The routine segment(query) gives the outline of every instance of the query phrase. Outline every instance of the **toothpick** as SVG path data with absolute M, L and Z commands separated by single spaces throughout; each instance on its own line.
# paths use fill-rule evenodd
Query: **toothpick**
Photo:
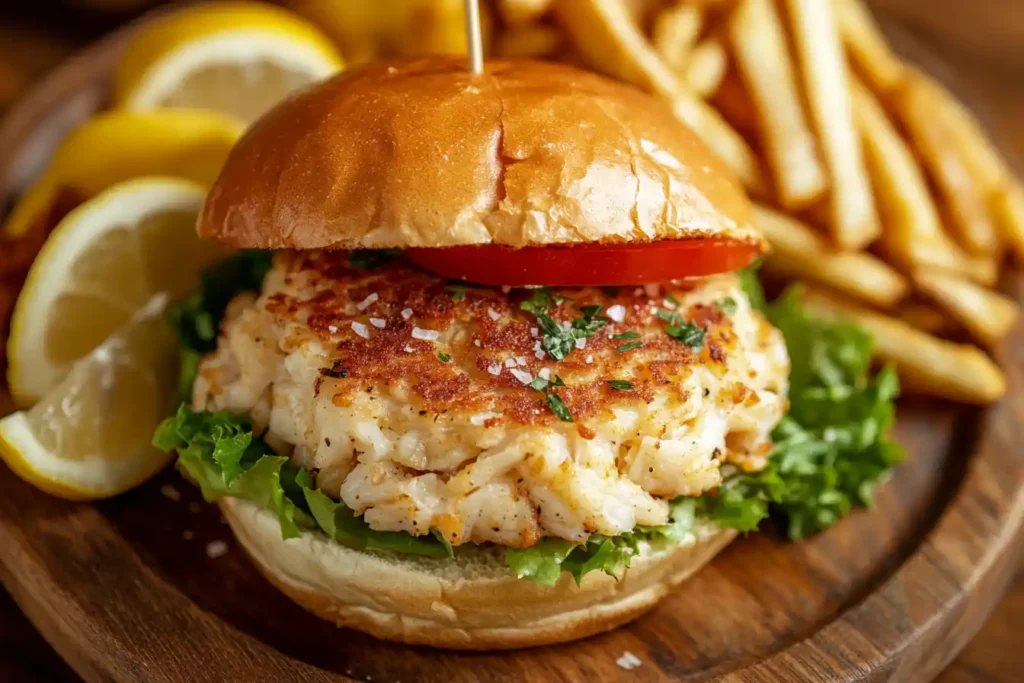
M 483 74 L 483 53 L 479 4 L 479 0 L 464 0 L 465 8 L 465 20 L 467 39 L 467 49 L 470 72 L 475 75 Z

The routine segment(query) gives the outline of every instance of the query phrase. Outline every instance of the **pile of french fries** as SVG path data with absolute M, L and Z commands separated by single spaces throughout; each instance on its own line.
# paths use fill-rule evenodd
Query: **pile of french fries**
M 942 85 L 895 55 L 861 0 L 495 0 L 492 54 L 566 60 L 581 64 L 657 93 L 731 166 L 755 200 L 755 220 L 773 247 L 764 267 L 769 277 L 802 282 L 806 307 L 821 315 L 857 323 L 874 336 L 877 359 L 897 366 L 907 390 L 969 403 L 988 404 L 1005 394 L 1006 378 L 985 351 L 1007 336 L 1019 314 L 1018 303 L 994 290 L 1007 252 L 1024 261 L 1024 191 L 971 113 Z

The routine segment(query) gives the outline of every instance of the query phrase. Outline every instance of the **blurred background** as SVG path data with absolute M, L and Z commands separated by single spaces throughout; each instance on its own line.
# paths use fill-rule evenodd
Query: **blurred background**
M 162 0 L 7 0 L 0 9 L 0 108 L 9 104 L 38 77 L 76 49 L 156 6 L 172 4 Z M 967 59 L 968 66 L 989 74 L 1004 96 L 1022 100 L 1021 76 L 1024 72 L 1024 1 L 1012 0 L 872 0 L 868 2 L 879 15 L 893 17 L 920 37 L 955 50 L 958 58 Z M 348 39 L 352 31 L 346 30 L 365 3 L 342 0 L 277 0 L 281 4 L 306 14 L 323 25 L 344 47 L 346 60 L 353 61 L 368 57 L 367 42 L 372 36 L 363 35 L 363 41 Z M 380 0 L 394 5 L 419 6 L 424 8 L 417 20 L 421 37 L 442 52 L 448 43 L 461 41 L 461 34 L 445 35 L 435 20 L 432 28 L 431 20 L 446 13 L 461 13 L 461 0 Z M 432 46 L 405 44 L 386 48 L 396 53 L 421 51 Z M 629 4 L 640 6 L 657 4 L 656 0 L 628 0 Z
M 900 33 L 902 45 L 920 45 L 922 53 L 936 56 L 925 65 L 960 95 L 992 130 L 1000 131 L 996 141 L 1019 176 L 1024 168 L 1024 0 L 873 0 L 869 2 L 887 31 Z M 4 0 L 0 5 L 0 116 L 49 71 L 81 48 L 166 2 L 151 0 Z M 347 62 L 357 62 L 388 55 L 459 52 L 464 48 L 460 0 L 278 0 L 320 26 L 340 46 Z M 1024 654 L 1019 647 L 1019 632 L 1024 623 L 1024 576 L 1019 575 L 1015 585 L 988 625 L 940 679 L 942 683 L 987 681 L 1001 683 L 1020 680 Z M 6 593 L 0 592 L 0 681 L 75 680 L 71 674 L 29 624 Z M 530 23 L 531 31 L 498 31 L 501 0 L 486 3 L 485 29 L 490 51 L 509 55 L 541 53 L 573 62 L 573 51 L 556 29 L 545 30 L 545 19 Z M 623 0 L 643 23 L 661 0 Z M 395 9 L 393 13 L 376 12 L 372 21 L 366 8 L 378 3 Z

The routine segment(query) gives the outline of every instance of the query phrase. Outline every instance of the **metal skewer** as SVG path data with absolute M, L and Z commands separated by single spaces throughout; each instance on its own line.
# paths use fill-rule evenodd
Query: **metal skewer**
M 465 8 L 465 22 L 467 38 L 467 50 L 470 72 L 475 75 L 483 74 L 483 50 L 482 45 L 479 0 L 464 0 Z

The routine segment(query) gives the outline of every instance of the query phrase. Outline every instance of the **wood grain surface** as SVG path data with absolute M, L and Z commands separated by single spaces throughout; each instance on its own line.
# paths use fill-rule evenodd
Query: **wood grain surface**
M 784 543 L 773 531 L 737 542 L 671 600 L 627 629 L 574 645 L 510 655 L 459 655 L 388 645 L 314 621 L 270 588 L 249 564 L 212 507 L 200 503 L 197 493 L 171 473 L 126 496 L 93 507 L 60 502 L 32 490 L 0 467 L 0 559 L 0 577 L 45 636 L 90 680 L 237 680 L 238 670 L 250 671 L 249 680 L 503 680 L 507 678 L 662 680 L 720 675 L 722 680 L 826 680 L 840 671 L 863 678 L 919 681 L 936 673 L 969 638 L 1018 566 L 1016 533 L 1024 516 L 1024 464 L 1017 432 L 1024 417 L 1024 331 L 1020 330 L 1002 350 L 1001 362 L 1010 368 L 1014 397 L 989 412 L 961 411 L 945 404 L 909 403 L 902 405 L 897 437 L 911 448 L 910 460 L 881 492 L 877 509 L 851 518 L 835 530 L 799 545 Z M 1018 681 L 1024 658 L 1018 639 L 1024 620 L 1024 575 L 1019 575 L 1011 593 L 988 625 L 941 677 L 942 682 Z M 53 653 L 9 598 L 0 601 L 0 681 L 72 681 L 78 676 Z M 1001 133 L 1004 145 L 1024 158 L 1024 95 L 994 76 L 981 57 L 955 59 L 960 74 L 980 74 L 954 83 Z M 83 102 L 100 101 L 99 91 L 82 93 L 78 88 L 100 69 L 80 61 L 66 81 L 76 88 L 53 87 L 39 102 L 66 100 L 73 90 Z M 13 176 L 5 141 L 20 148 L 26 135 L 0 140 L 0 189 L 24 179 L 24 162 Z M 642 658 L 642 668 L 628 674 L 613 663 L 627 649 Z M 229 541 L 229 554 L 215 560 L 205 556 L 207 543 Z M 159 492 L 170 483 L 183 497 L 174 502 Z M 18 63 L 3 51 L 9 46 L 0 39 L 0 65 Z M 1006 284 L 1021 298 L 1024 282 L 1019 278 Z M 35 124 L 40 116 L 26 113 L 21 120 Z

